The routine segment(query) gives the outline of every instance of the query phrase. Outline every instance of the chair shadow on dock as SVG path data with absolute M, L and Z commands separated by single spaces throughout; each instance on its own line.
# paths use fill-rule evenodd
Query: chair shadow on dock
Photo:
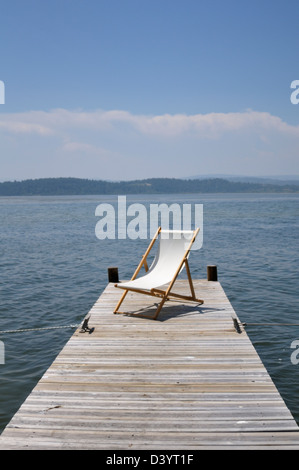
M 163 322 L 171 319 L 175 317 L 184 316 L 188 316 L 201 315 L 220 311 L 226 309 L 218 308 L 212 308 L 201 305 L 181 303 L 175 302 L 175 304 L 170 304 L 164 305 L 163 309 L 160 315 L 155 321 Z M 120 314 L 124 316 L 150 320 L 154 320 L 154 315 L 157 308 L 159 304 L 155 302 L 150 305 L 147 305 L 133 310 L 129 310 Z

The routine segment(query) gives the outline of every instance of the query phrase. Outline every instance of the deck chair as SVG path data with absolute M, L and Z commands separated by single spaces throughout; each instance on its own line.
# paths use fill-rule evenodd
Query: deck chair
M 197 303 L 201 304 L 205 301 L 196 298 L 190 271 L 188 263 L 188 259 L 192 245 L 199 231 L 199 227 L 195 231 L 175 230 L 162 230 L 160 226 L 148 247 L 130 281 L 121 282 L 114 285 L 116 287 L 125 290 L 116 307 L 113 313 L 127 313 L 125 312 L 120 312 L 119 309 L 128 292 L 131 291 L 160 298 L 161 300 L 153 316 L 147 316 L 146 318 L 156 319 L 158 316 L 165 302 L 171 298 L 193 301 Z M 191 294 L 190 296 L 178 294 L 171 291 L 179 274 L 185 266 L 186 268 Z M 150 268 L 148 269 L 147 258 L 155 242 L 159 237 L 159 245 L 157 254 Z M 143 277 L 136 278 L 143 265 L 147 273 Z M 164 289 L 160 288 L 164 285 Z

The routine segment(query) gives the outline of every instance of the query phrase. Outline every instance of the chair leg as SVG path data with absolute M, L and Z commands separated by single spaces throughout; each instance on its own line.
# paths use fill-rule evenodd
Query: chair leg
M 154 316 L 152 317 L 155 321 L 156 320 L 163 306 L 167 299 L 167 295 L 165 295 L 162 299 L 156 311 Z
M 194 288 L 191 274 L 189 266 L 188 261 L 189 260 L 185 259 L 185 265 L 188 278 L 188 280 L 192 297 L 195 301 L 196 299 L 196 297 Z
M 125 290 L 125 291 L 122 295 L 113 313 L 116 314 L 118 313 L 118 310 L 126 296 L 128 292 L 128 290 Z

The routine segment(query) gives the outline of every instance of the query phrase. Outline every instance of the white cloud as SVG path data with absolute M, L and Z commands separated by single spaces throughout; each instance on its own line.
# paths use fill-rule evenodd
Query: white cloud
M 20 113 L 0 114 L 0 178 L 17 170 L 27 178 L 34 171 L 35 176 L 68 176 L 101 177 L 111 179 L 131 178 L 153 176 L 181 176 L 190 175 L 190 170 L 186 170 L 186 162 L 195 173 L 227 173 L 270 174 L 274 171 L 280 173 L 298 173 L 299 127 L 286 123 L 279 117 L 266 112 L 259 112 L 251 110 L 233 113 L 215 113 L 188 115 L 184 114 L 140 115 L 120 110 L 78 110 L 55 109 L 48 111 L 31 111 Z
M 61 134 L 79 129 L 83 130 L 114 131 L 124 125 L 141 134 L 168 138 L 177 135 L 191 134 L 200 138 L 216 138 L 223 133 L 241 131 L 272 131 L 299 136 L 299 126 L 294 126 L 286 123 L 280 118 L 265 112 L 257 112 L 250 110 L 240 113 L 215 113 L 188 115 L 182 114 L 172 115 L 168 114 L 152 116 L 142 115 L 135 115 L 126 111 L 115 110 L 111 111 L 96 110 L 92 111 L 56 109 L 49 111 L 33 111 L 21 113 L 0 115 L 0 129 L 16 133 L 36 133 L 42 135 Z
M 75 113 L 75 120 L 76 124 L 89 126 L 96 129 L 114 129 L 121 125 L 125 124 L 141 134 L 168 138 L 178 135 L 191 134 L 200 138 L 218 138 L 222 133 L 241 131 L 277 131 L 283 133 L 287 133 L 299 136 L 299 126 L 293 126 L 284 122 L 278 117 L 265 112 L 257 112 L 249 110 L 242 113 L 214 113 L 190 115 L 182 114 L 177 114 L 173 115 L 167 114 L 154 116 L 136 115 L 123 111 L 99 111 L 101 110 L 90 113 Z
M 6 120 L 0 120 L 0 130 L 17 134 L 37 134 L 46 136 L 53 134 L 53 130 L 49 127 L 39 124 L 35 122 L 28 122 L 26 118 L 22 120 L 11 119 L 9 118 Z
M 105 150 L 95 146 L 87 143 L 77 142 L 70 141 L 63 144 L 62 149 L 68 152 L 84 152 L 96 154 L 102 154 L 106 151 Z

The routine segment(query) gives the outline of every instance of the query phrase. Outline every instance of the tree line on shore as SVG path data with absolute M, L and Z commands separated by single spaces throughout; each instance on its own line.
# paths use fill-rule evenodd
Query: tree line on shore
M 39 195 L 43 196 L 58 195 L 95 195 L 99 194 L 103 195 L 114 194 L 158 194 L 187 193 L 230 193 L 285 192 L 283 193 L 299 192 L 299 184 L 290 184 L 286 182 L 285 184 L 246 182 L 231 181 L 221 178 L 193 179 L 159 178 L 151 178 L 142 180 L 122 181 L 110 181 L 86 179 L 67 177 L 59 178 L 47 178 L 31 179 L 20 181 L 8 181 L 0 183 L 0 196 L 30 196 Z

